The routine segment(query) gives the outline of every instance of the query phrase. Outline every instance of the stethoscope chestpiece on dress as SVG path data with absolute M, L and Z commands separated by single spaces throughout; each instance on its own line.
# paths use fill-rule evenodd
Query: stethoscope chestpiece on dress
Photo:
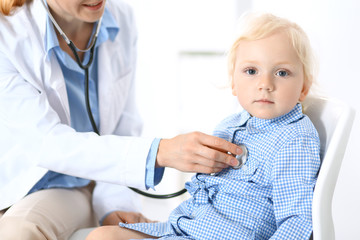
M 239 147 L 242 149 L 243 153 L 239 155 L 236 155 L 235 157 L 238 161 L 238 165 L 231 167 L 234 169 L 239 169 L 246 163 L 248 156 L 248 151 L 245 145 L 243 144 L 239 144 Z

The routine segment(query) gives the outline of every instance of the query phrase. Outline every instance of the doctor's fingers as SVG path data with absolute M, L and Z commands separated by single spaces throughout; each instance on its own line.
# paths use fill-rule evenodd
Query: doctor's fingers
M 216 151 L 211 152 L 205 149 L 207 154 L 213 154 L 213 158 L 219 161 L 236 167 L 237 161 L 233 156 L 237 155 L 239 155 L 243 153 L 241 148 L 237 145 L 229 142 L 221 138 L 210 135 L 203 134 L 203 135 L 200 139 L 200 143 L 203 145 L 207 146 L 211 149 Z M 228 156 L 227 153 L 231 153 L 233 155 Z M 235 165 L 234 164 L 234 159 L 236 163 Z
M 242 149 L 238 146 L 223 139 L 214 136 L 199 132 L 193 132 L 184 135 L 183 141 L 179 145 L 185 162 L 198 164 L 202 165 L 206 167 L 215 168 L 225 168 L 229 166 L 237 166 L 238 162 L 234 156 L 242 153 Z
M 193 167 L 198 164 L 212 168 L 224 168 L 229 166 L 236 166 L 238 162 L 233 155 L 236 155 L 238 147 L 240 154 L 242 150 L 236 145 L 222 139 L 199 132 L 191 132 L 193 133 L 182 134 L 170 139 L 162 139 L 159 144 L 156 162 L 156 167 L 170 167 L 175 168 L 181 171 L 190 172 L 198 172 L 197 167 Z M 207 171 L 203 169 L 201 172 Z M 232 154 L 228 154 L 229 151 Z
M 216 168 L 225 168 L 231 166 L 235 166 L 238 164 L 238 160 L 231 154 L 225 153 L 221 151 L 210 148 L 206 146 L 202 146 L 204 147 L 199 148 L 197 152 L 196 153 L 197 157 L 195 158 L 194 158 L 193 162 L 199 164 L 209 167 Z
M 219 172 L 223 169 L 229 167 L 229 165 L 214 161 L 207 158 L 203 157 L 199 155 L 194 156 L 192 159 L 191 166 L 189 167 L 191 170 L 191 172 L 200 173 L 207 173 L 207 174 Z

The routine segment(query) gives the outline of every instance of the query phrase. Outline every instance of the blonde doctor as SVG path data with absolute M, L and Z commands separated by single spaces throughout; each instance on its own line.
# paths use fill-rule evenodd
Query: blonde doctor
M 66 239 L 78 228 L 96 226 L 99 220 L 102 224 L 116 224 L 120 221 L 149 221 L 137 212 L 136 194 L 124 186 L 129 186 L 141 189 L 153 188 L 162 178 L 164 167 L 172 167 L 182 171 L 211 173 L 219 171 L 223 168 L 236 165 L 237 161 L 229 152 L 235 155 L 241 153 L 241 149 L 223 140 L 197 132 L 180 135 L 170 139 L 147 139 L 139 137 L 141 129 L 141 121 L 136 110 L 134 82 L 137 37 L 132 10 L 122 0 L 32 0 L 2 0 L 0 6 L 0 198 L 0 239 Z

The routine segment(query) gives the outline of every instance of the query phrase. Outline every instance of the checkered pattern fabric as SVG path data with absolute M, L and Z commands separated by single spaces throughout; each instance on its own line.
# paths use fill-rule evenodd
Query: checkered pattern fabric
M 309 118 L 302 114 L 302 106 L 298 103 L 292 111 L 285 115 L 274 119 L 262 119 L 251 117 L 249 113 L 244 112 L 230 116 L 220 123 L 213 134 L 236 144 L 244 144 L 247 148 L 249 153 L 248 158 L 244 166 L 237 170 L 228 168 L 217 174 L 197 174 L 185 186 L 192 197 L 179 205 L 171 214 L 167 222 L 159 223 L 120 224 L 120 226 L 137 230 L 162 239 L 292 239 L 309 239 L 312 231 L 312 224 L 311 211 L 313 192 L 320 164 L 320 144 L 317 132 Z

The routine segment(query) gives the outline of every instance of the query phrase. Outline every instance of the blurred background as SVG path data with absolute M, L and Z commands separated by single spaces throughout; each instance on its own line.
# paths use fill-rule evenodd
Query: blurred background
M 336 239 L 360 239 L 360 152 L 356 149 L 360 148 L 360 91 L 360 2 L 355 0 L 194 0 L 127 0 L 135 12 L 139 35 L 139 45 L 137 75 L 137 96 L 139 109 L 144 121 L 143 136 L 152 137 L 170 138 L 182 133 L 193 131 L 200 131 L 211 134 L 216 124 L 226 116 L 240 109 L 228 86 L 226 63 L 226 53 L 234 38 L 237 19 L 246 11 L 257 11 L 270 12 L 297 22 L 307 32 L 319 61 L 319 74 L 317 80 L 326 95 L 343 100 L 352 106 L 357 112 L 347 149 L 338 180 L 333 201 L 333 216 L 335 225 Z M 144 199 L 143 211 L 147 217 L 159 220 L 166 220 L 170 211 L 189 195 L 185 195 L 171 200 L 158 200 Z M 183 174 L 171 169 L 167 169 L 163 181 L 156 189 L 156 193 L 174 192 L 183 188 L 185 181 L 189 180 L 192 174 Z M 149 208 L 150 204 L 157 204 L 158 208 Z

